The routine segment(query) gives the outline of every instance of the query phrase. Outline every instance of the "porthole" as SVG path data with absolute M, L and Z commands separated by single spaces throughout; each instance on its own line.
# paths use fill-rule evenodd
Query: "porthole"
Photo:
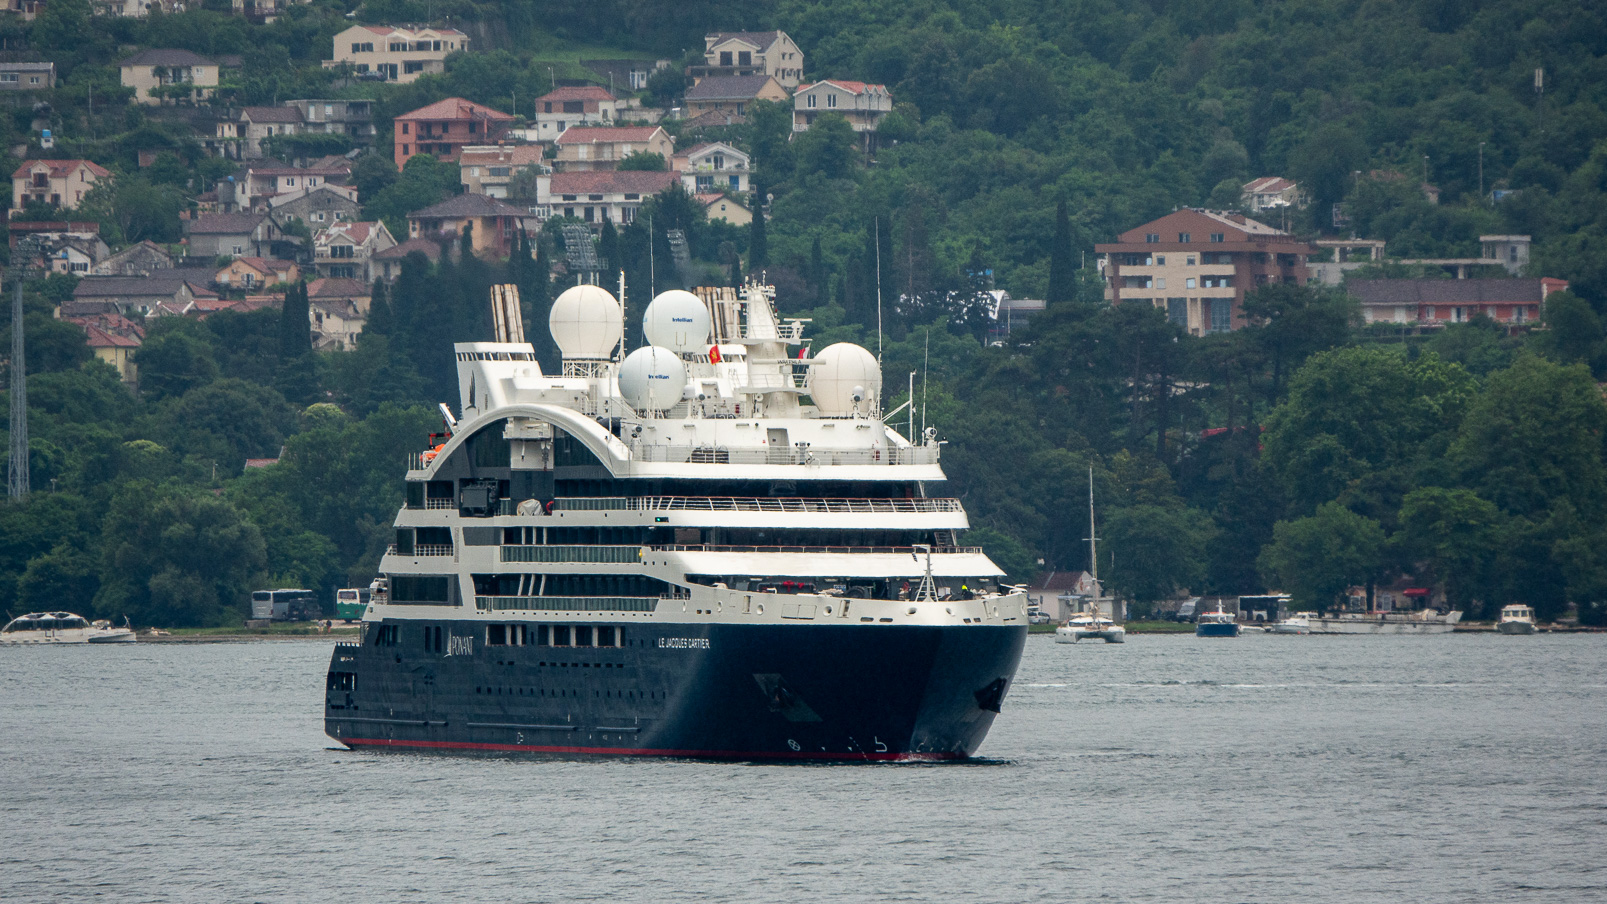
M 826 606 L 824 610 L 826 615 L 830 615 L 834 612 L 831 606 Z
M 756 606 L 757 614 L 764 615 L 764 605 L 761 603 Z

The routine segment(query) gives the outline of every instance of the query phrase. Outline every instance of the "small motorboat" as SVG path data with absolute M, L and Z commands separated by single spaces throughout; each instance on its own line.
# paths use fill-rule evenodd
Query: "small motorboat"
M 1310 612 L 1297 612 L 1275 623 L 1271 630 L 1273 634 L 1306 635 L 1311 634 L 1311 626 L 1310 619 L 1316 615 Z
M 118 627 L 106 620 L 91 621 L 81 616 L 67 612 L 40 612 L 26 615 L 13 619 L 0 629 L 0 644 L 21 644 L 130 643 L 136 641 L 135 632 L 128 626 Z
M 1529 635 L 1536 634 L 1538 630 L 1533 609 L 1526 605 L 1517 604 L 1503 607 L 1496 629 L 1499 633 L 1513 635 Z

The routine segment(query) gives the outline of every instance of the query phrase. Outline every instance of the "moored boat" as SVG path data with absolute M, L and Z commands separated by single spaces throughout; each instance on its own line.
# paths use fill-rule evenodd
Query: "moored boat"
M 1196 637 L 1237 637 L 1240 633 L 1240 628 L 1233 615 L 1224 611 L 1219 603 L 1216 610 L 1199 615 L 1196 624 Z
M 1297 612 L 1275 623 L 1270 631 L 1275 634 L 1300 635 L 1309 635 L 1311 631 L 1311 619 L 1316 617 L 1316 613 L 1308 612 Z
M 1085 639 L 1098 639 L 1108 643 L 1123 643 L 1125 639 L 1125 628 L 1101 613 L 1099 605 L 1102 589 L 1098 579 L 1097 537 L 1095 531 L 1093 496 L 1093 471 L 1091 466 L 1089 470 L 1090 575 L 1095 593 L 1090 604 L 1090 611 L 1073 616 L 1056 629 L 1056 643 L 1075 643 Z
M 129 626 L 118 627 L 106 620 L 91 621 L 74 613 L 58 611 L 32 613 L 13 619 L 0 629 L 0 644 L 86 644 L 131 643 L 136 639 L 134 631 Z
M 1439 634 L 1452 632 L 1464 613 L 1458 610 L 1443 612 L 1427 609 L 1413 611 L 1339 612 L 1309 619 L 1312 634 Z
M 1513 635 L 1531 635 L 1538 632 L 1533 609 L 1526 605 L 1516 604 L 1503 607 L 1496 629 L 1499 633 Z

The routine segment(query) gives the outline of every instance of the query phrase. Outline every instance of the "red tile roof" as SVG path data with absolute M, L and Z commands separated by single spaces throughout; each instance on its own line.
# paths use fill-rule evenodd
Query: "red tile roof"
M 347 299 L 357 297 L 368 298 L 371 294 L 371 287 L 363 281 L 346 278 L 319 278 L 307 284 L 309 300 Z
M 443 100 L 395 117 L 395 121 L 445 120 L 456 121 L 482 118 L 497 121 L 511 121 L 514 117 L 499 110 L 461 98 L 454 97 Z
M 680 174 L 673 172 L 635 171 L 592 171 L 556 173 L 551 177 L 550 192 L 554 195 L 600 193 L 637 193 L 650 196 L 680 184 Z
M 559 145 L 589 143 L 644 142 L 663 130 L 658 126 L 592 127 L 581 126 L 568 128 L 556 140 Z
M 33 169 L 41 164 L 49 165 L 51 178 L 64 178 L 81 166 L 86 168 L 97 177 L 107 177 L 111 175 L 109 171 L 90 160 L 74 159 L 64 160 L 32 160 L 26 161 L 13 173 L 13 179 L 25 177 L 31 173 Z

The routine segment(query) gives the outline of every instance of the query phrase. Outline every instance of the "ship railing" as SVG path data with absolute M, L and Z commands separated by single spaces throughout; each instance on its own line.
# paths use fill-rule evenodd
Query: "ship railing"
M 682 463 L 798 465 L 816 466 L 936 464 L 939 460 L 938 446 L 879 449 L 825 449 L 814 447 L 775 449 L 734 449 L 722 446 L 690 446 L 637 444 L 632 451 L 635 460 L 647 462 Z
M 406 555 L 421 556 L 452 556 L 455 548 L 449 544 L 415 544 L 412 552 Z M 387 548 L 387 554 L 396 555 L 401 554 L 395 544 L 390 544 Z
M 666 545 L 651 545 L 650 550 L 657 552 L 666 551 L 763 553 L 852 554 L 856 555 L 882 553 L 893 553 L 911 555 L 920 552 L 923 556 L 927 547 L 859 546 L 795 546 L 785 545 L 763 546 L 701 544 L 670 544 Z M 930 550 L 934 556 L 961 554 L 983 554 L 983 547 L 940 547 Z
M 639 562 L 641 546 L 594 546 L 566 545 L 544 546 L 531 545 L 527 546 L 501 546 L 500 561 L 507 563 L 600 563 L 633 564 Z
M 522 596 L 476 596 L 476 606 L 479 611 L 548 611 L 571 612 L 656 612 L 659 601 L 659 597 L 569 597 L 547 596 L 540 597 Z
M 863 514 L 886 513 L 949 513 L 962 511 L 960 501 L 950 498 L 893 498 L 719 497 L 656 496 L 627 498 L 627 508 L 638 511 L 707 511 L 711 512 L 740 511 L 787 513 L 842 513 Z
M 453 509 L 458 508 L 457 500 L 450 498 L 430 498 L 425 500 L 425 507 L 428 510 L 443 509 Z

